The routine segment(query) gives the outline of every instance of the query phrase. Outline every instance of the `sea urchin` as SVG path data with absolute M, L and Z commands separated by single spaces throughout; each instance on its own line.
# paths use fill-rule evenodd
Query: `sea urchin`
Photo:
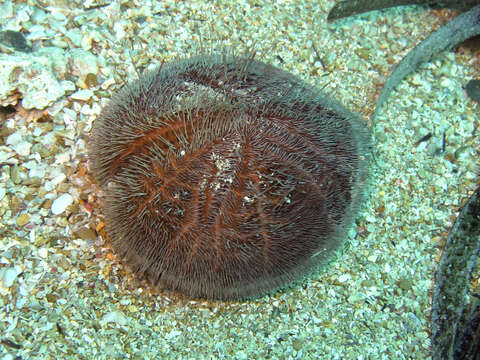
M 303 275 L 325 260 L 342 242 L 360 204 L 368 171 L 369 135 L 367 129 L 356 116 L 290 74 L 260 61 L 228 55 L 202 55 L 165 64 L 120 91 L 103 110 L 93 127 L 89 144 L 91 170 L 104 195 L 103 206 L 108 233 L 115 248 L 136 271 L 162 287 L 197 297 L 233 299 L 257 296 Z

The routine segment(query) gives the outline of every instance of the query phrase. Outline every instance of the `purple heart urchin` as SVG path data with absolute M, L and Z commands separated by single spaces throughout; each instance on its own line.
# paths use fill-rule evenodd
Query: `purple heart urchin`
M 362 200 L 368 173 L 370 138 L 369 131 L 356 116 L 290 74 L 262 62 L 228 55 L 202 55 L 165 64 L 126 87 L 113 97 L 94 124 L 89 142 L 89 157 L 93 174 L 104 194 L 103 207 L 107 231 L 115 249 L 122 255 L 134 270 L 162 287 L 196 297 L 219 299 L 235 299 L 257 296 L 300 277 L 321 264 L 342 244 Z

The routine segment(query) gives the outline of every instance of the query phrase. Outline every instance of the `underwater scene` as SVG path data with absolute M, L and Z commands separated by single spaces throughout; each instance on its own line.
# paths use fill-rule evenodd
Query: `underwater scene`
M 361 0 L 203 1 L 1 0 L 0 9 L 0 360 L 44 359 L 480 359 L 480 97 L 480 0 Z

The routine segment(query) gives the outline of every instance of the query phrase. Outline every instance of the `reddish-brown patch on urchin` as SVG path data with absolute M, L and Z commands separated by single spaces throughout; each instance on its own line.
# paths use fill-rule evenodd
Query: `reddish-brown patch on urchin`
M 107 230 L 115 248 L 125 257 L 135 271 L 164 287 L 195 297 L 226 299 L 255 296 L 294 280 L 325 260 L 343 241 L 361 200 L 367 176 L 369 137 L 367 129 L 356 116 L 288 73 L 262 62 L 230 56 L 203 55 L 166 64 L 143 77 L 114 96 L 94 124 L 89 145 L 91 169 L 104 194 L 104 208 Z

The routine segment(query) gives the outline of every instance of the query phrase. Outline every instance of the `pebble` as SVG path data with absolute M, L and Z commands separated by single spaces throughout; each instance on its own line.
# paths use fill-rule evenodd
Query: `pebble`
M 63 194 L 55 200 L 53 202 L 51 208 L 51 210 L 54 215 L 58 215 L 64 212 L 68 206 L 72 204 L 73 200 L 73 197 L 69 194 Z
M 74 233 L 75 236 L 84 240 L 94 240 L 97 238 L 97 234 L 91 229 L 87 227 L 82 227 L 84 228 L 81 228 L 75 232 Z
M 17 51 L 26 52 L 31 52 L 32 48 L 28 43 L 23 33 L 17 31 L 8 30 L 0 32 L 0 43 L 1 43 Z
M 45 167 L 41 165 L 39 165 L 34 164 L 34 165 L 29 167 L 25 166 L 29 169 L 28 176 L 30 178 L 43 178 L 45 177 L 47 172 Z
M 67 80 L 63 80 L 59 82 L 65 91 L 74 91 L 76 88 L 75 84 L 71 81 Z
M 38 256 L 43 259 L 46 259 L 48 256 L 48 248 L 46 247 L 40 247 L 42 248 L 38 249 Z
M 10 164 L 14 164 L 18 163 L 18 160 L 14 158 L 15 159 L 10 159 L 15 155 L 13 151 L 12 152 L 0 151 L 0 163 Z
M 21 184 L 24 178 L 24 175 L 21 169 L 18 165 L 16 165 L 11 168 L 11 175 L 10 175 L 12 182 L 16 185 L 17 185 Z
M 27 213 L 25 213 L 17 217 L 16 222 L 16 224 L 20 227 L 22 227 L 27 224 L 30 220 L 30 215 Z
M 346 273 L 341 275 L 340 275 L 338 279 L 339 282 L 342 283 L 343 283 L 351 279 L 351 278 L 350 274 Z
M 122 312 L 118 311 L 111 311 L 113 312 L 106 313 L 103 317 L 101 321 L 102 324 L 104 325 L 108 323 L 111 323 L 121 325 L 126 325 L 127 323 L 127 319 L 125 315 Z
M 93 91 L 92 90 L 82 89 L 83 90 L 78 90 L 78 91 L 72 94 L 71 93 L 71 98 L 77 100 L 81 100 L 85 101 L 90 99 L 93 95 Z
M 0 147 L 1 178 L 0 185 L 0 213 L 4 225 L 12 227 L 12 240 L 4 238 L 0 271 L 0 292 L 7 311 L 1 312 L 3 337 L 25 345 L 23 349 L 2 349 L 0 359 L 24 358 L 34 349 L 38 360 L 65 357 L 65 351 L 74 350 L 80 358 L 114 358 L 131 351 L 148 359 L 170 354 L 179 358 L 225 356 L 233 352 L 238 359 L 259 358 L 258 347 L 273 358 L 318 357 L 328 353 L 333 358 L 374 358 L 383 352 L 398 357 L 413 351 L 418 358 L 430 358 L 428 286 L 438 250 L 430 244 L 428 235 L 442 224 L 450 226 L 451 217 L 474 183 L 471 167 L 477 158 L 478 137 L 470 137 L 478 117 L 475 105 L 458 90 L 476 75 L 468 57 L 453 52 L 441 57 L 449 63 L 443 76 L 457 83 L 453 89 L 433 85 L 430 93 L 420 87 L 400 86 L 389 104 L 389 115 L 375 121 L 378 168 L 384 173 L 372 180 L 371 205 L 365 211 L 369 219 L 359 221 L 366 231 L 352 241 L 352 248 L 326 273 L 313 277 L 306 290 L 298 287 L 259 300 L 226 304 L 179 300 L 168 295 L 152 297 L 147 289 L 124 283 L 122 265 L 113 267 L 107 281 L 115 284 L 114 291 L 107 290 L 102 270 L 111 260 L 98 258 L 92 263 L 89 257 L 100 249 L 90 244 L 100 207 L 92 213 L 88 229 L 80 231 L 78 240 L 65 233 L 65 225 L 72 226 L 84 217 L 74 217 L 67 224 L 64 212 L 57 216 L 52 211 L 53 200 L 69 192 L 75 199 L 67 211 L 78 204 L 69 170 L 84 162 L 86 133 L 111 94 L 134 73 L 132 63 L 149 69 L 163 59 L 183 55 L 198 42 L 198 34 L 205 35 L 205 48 L 221 48 L 223 42 L 241 52 L 256 38 L 260 58 L 276 65 L 276 53 L 284 60 L 283 68 L 330 92 L 366 117 L 374 110 L 375 88 L 407 49 L 416 45 L 415 33 L 422 39 L 439 20 L 427 10 L 394 12 L 393 16 L 372 14 L 375 21 L 348 22 L 350 31 L 319 21 L 313 24 L 304 20 L 325 18 L 332 1 L 321 0 L 313 6 L 307 1 L 281 2 L 281 6 L 243 1 L 231 7 L 229 3 L 157 1 L 134 2 L 114 1 L 107 6 L 95 9 L 99 1 L 87 0 L 77 7 L 64 0 L 0 0 L 0 30 L 22 31 L 35 47 L 33 53 L 0 54 L 0 106 L 15 105 L 21 99 L 15 94 L 41 100 L 34 107 L 53 101 L 47 108 L 53 121 L 28 122 L 17 114 L 4 123 L 4 143 Z M 414 121 L 440 136 L 447 129 L 456 135 L 447 135 L 447 154 L 464 145 L 469 146 L 455 163 L 459 173 L 452 172 L 453 165 L 439 156 L 432 158 L 426 151 L 412 153 L 408 150 L 414 140 L 408 132 Z M 23 73 L 35 62 L 43 62 L 42 71 L 51 73 L 67 95 L 57 100 L 44 91 L 45 85 L 35 79 L 21 83 L 14 75 L 26 78 Z M 32 201 L 22 198 L 36 189 L 25 185 L 30 174 L 26 163 L 39 153 L 47 171 Z M 85 67 L 72 77 L 72 49 L 82 47 L 97 56 L 98 73 L 92 73 Z M 5 141 L 11 131 L 21 132 L 22 140 L 34 143 L 28 157 L 20 156 Z M 113 24 L 121 21 L 127 36 L 133 39 L 133 49 L 114 37 Z M 428 184 L 439 175 L 444 174 L 450 184 L 448 191 L 435 193 Z M 95 95 L 86 102 L 71 99 L 70 94 L 80 89 L 93 89 Z M 416 109 L 411 97 L 431 98 L 440 88 L 445 90 L 437 101 L 427 101 Z M 90 326 L 85 326 L 85 302 L 97 303 Z M 30 223 L 19 229 L 15 222 L 29 203 Z M 313 63 L 321 75 L 308 71 L 316 57 L 310 43 L 315 43 L 323 62 Z M 68 340 L 74 339 L 75 347 L 66 350 L 58 329 L 64 330 Z M 65 130 L 75 129 L 74 141 L 55 132 L 64 125 Z M 434 121 L 424 126 L 422 120 L 432 118 L 432 106 L 445 124 Z M 32 242 L 26 234 L 31 225 L 42 224 Z M 252 339 L 250 328 L 260 328 L 269 336 Z M 442 79 L 425 65 L 422 78 Z M 189 335 L 165 339 L 173 327 Z M 415 161 L 422 170 L 424 160 L 427 164 L 426 176 L 419 180 Z M 353 57 L 357 71 L 351 71 L 344 64 L 347 57 Z M 291 312 L 284 307 L 286 299 L 303 309 Z M 351 305 L 345 298 L 350 291 L 361 295 Z M 390 31 L 392 41 L 400 44 L 396 53 L 385 38 Z M 55 43 L 66 47 L 55 52 L 43 46 Z M 211 318 L 232 320 L 213 328 Z M 13 184 L 10 175 L 14 164 L 20 165 L 14 176 L 19 185 Z M 142 300 L 136 305 L 120 304 L 120 299 Z M 380 220 L 375 210 L 383 202 L 386 208 Z M 410 216 L 410 208 L 416 208 L 425 218 Z M 343 282 L 336 282 L 343 273 L 356 274 Z M 346 332 L 356 338 L 354 344 L 345 344 Z M 385 262 L 392 264 L 390 273 L 382 274 Z M 66 108 L 72 109 L 78 115 L 63 117 Z M 61 246 L 51 239 L 66 234 Z M 425 198 L 435 211 L 424 212 Z M 258 315 L 259 308 L 266 314 L 272 313 L 272 320 Z M 88 187 L 85 198 L 97 199 Z M 146 16 L 146 21 L 139 26 L 137 16 Z M 105 344 L 99 356 L 96 342 Z M 64 166 L 54 163 L 57 154 L 59 160 L 66 161 Z M 294 331 L 280 343 L 275 339 Z M 25 340 L 23 334 L 41 334 Z M 353 53 L 351 43 L 362 48 Z M 63 16 L 50 7 L 62 8 Z M 302 70 L 305 54 L 310 59 Z M 98 41 L 97 31 L 106 39 Z M 415 331 L 406 334 L 407 325 Z M 388 305 L 385 311 L 378 311 L 384 304 Z
M 23 137 L 21 133 L 19 132 L 15 132 L 8 136 L 6 140 L 6 144 L 9 145 L 13 146 L 23 141 Z
M 304 341 L 301 339 L 298 338 L 296 339 L 292 342 L 292 347 L 293 347 L 295 351 L 300 351 L 302 349 Z
M 31 151 L 32 144 L 26 141 L 24 141 L 18 144 L 13 147 L 14 150 L 18 155 L 26 157 L 27 156 L 30 154 L 30 149 Z
M 90 52 L 83 49 L 74 49 L 71 51 L 72 63 L 72 74 L 79 77 L 83 80 L 85 80 L 88 74 L 98 74 L 98 68 L 97 57 Z
M 11 146 L 16 153 L 21 156 L 27 156 L 30 154 L 30 150 L 32 146 L 32 144 L 26 141 L 25 140 L 23 136 L 20 132 L 15 132 L 7 137 L 6 144 Z
M 66 175 L 62 173 L 55 175 L 53 174 L 54 173 L 50 174 L 55 176 L 52 180 L 46 181 L 44 186 L 46 191 L 52 191 L 57 185 L 61 183 L 66 179 Z
M 3 286 L 6 288 L 8 288 L 12 286 L 17 277 L 19 272 L 15 268 L 11 267 L 13 268 L 8 268 L 4 271 L 3 278 Z
M 467 84 L 465 89 L 467 93 L 470 98 L 478 103 L 480 103 L 480 80 L 470 80 Z

